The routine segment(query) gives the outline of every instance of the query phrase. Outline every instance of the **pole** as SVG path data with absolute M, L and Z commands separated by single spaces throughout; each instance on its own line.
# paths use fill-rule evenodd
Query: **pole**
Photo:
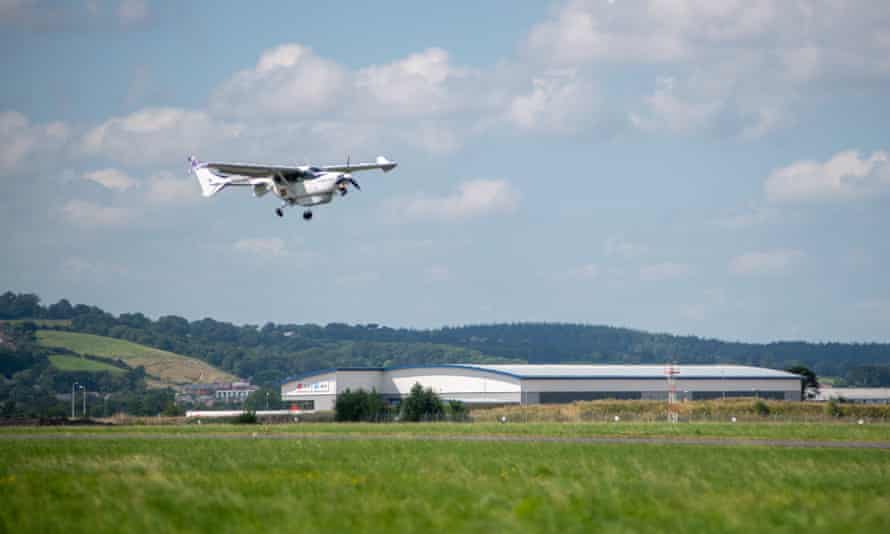
M 71 416 L 72 420 L 74 418 L 76 414 L 75 415 L 76 390 L 76 386 L 79 386 L 78 382 L 74 382 L 72 385 L 71 404 Z
M 81 385 L 80 388 L 83 392 L 83 416 L 85 419 L 87 415 L 86 408 L 86 399 L 87 391 L 85 387 L 86 386 Z

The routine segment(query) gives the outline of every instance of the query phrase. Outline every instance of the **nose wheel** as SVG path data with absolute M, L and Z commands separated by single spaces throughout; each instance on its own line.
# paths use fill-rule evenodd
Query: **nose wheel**
M 302 216 L 305 221 L 308 221 L 312 219 L 313 215 L 313 213 L 309 210 L 307 210 L 303 212 Z

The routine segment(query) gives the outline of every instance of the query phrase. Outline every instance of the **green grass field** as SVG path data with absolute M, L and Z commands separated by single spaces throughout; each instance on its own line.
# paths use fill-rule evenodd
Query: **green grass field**
M 97 372 L 106 371 L 114 373 L 123 373 L 124 369 L 105 363 L 77 356 L 54 354 L 49 356 L 52 366 L 62 371 L 78 371 Z
M 71 320 L 65 319 L 12 319 L 10 320 L 0 320 L 0 324 L 4 323 L 15 324 L 30 322 L 40 327 L 67 327 L 71 325 Z
M 889 451 L 664 445 L 412 441 L 396 440 L 216 440 L 196 434 L 178 439 L 153 439 L 146 437 L 93 440 L 40 439 L 0 441 L 0 532 L 382 532 L 746 532 L 886 532 L 890 495 L 890 455 Z
M 558 437 L 564 438 L 581 437 L 655 437 L 800 440 L 813 441 L 877 441 L 890 442 L 890 423 L 872 423 L 860 425 L 848 421 L 835 423 L 718 423 L 709 422 L 672 424 L 666 423 L 510 423 L 506 424 L 488 423 L 398 423 L 383 424 L 363 423 L 310 423 L 263 425 L 239 425 L 215 423 L 205 420 L 198 426 L 193 419 L 190 424 L 170 425 L 131 425 L 104 427 L 0 427 L 0 434 L 19 433 L 23 432 L 52 434 L 87 433 L 129 433 L 198 435 L 202 433 L 235 433 L 346 434 L 359 435 L 363 434 L 438 435 L 504 435 Z M 154 418 L 144 418 L 150 422 Z
M 148 374 L 159 378 L 163 383 L 176 384 L 199 382 L 231 381 L 237 378 L 199 360 L 170 352 L 152 348 L 122 340 L 88 334 L 49 330 L 38 330 L 37 335 L 38 342 L 43 346 L 67 349 L 80 354 L 90 354 L 102 357 L 119 358 L 131 367 L 144 366 Z

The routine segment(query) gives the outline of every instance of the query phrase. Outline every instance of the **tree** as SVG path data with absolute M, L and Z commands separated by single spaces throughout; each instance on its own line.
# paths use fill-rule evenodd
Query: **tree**
M 409 395 L 402 403 L 401 414 L 402 420 L 415 422 L 420 421 L 437 419 L 441 418 L 444 411 L 440 398 L 433 392 L 431 388 L 424 389 L 420 383 L 416 383 L 411 389 Z
M 260 388 L 255 391 L 250 393 L 245 401 L 243 406 L 245 410 L 255 411 L 266 410 L 275 410 L 280 409 L 281 403 L 280 392 L 274 389 L 268 388 Z
M 389 410 L 381 395 L 374 390 L 370 392 L 360 389 L 354 392 L 348 389 L 338 394 L 335 404 L 335 421 L 355 421 L 378 422 L 383 421 L 387 419 Z
M 808 394 L 808 390 L 814 390 L 818 389 L 818 380 L 816 374 L 810 369 L 801 365 L 795 365 L 786 369 L 787 372 L 799 375 L 803 378 L 801 385 L 801 394 L 803 398 L 808 398 L 812 395 Z

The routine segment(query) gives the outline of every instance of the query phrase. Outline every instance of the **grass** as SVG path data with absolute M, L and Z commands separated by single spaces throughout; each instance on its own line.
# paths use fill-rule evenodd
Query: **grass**
M 224 372 L 200 360 L 118 339 L 88 334 L 49 330 L 38 330 L 37 335 L 38 342 L 46 347 L 64 348 L 80 354 L 91 354 L 97 356 L 121 359 L 130 367 L 144 366 L 148 374 L 157 377 L 165 384 L 178 384 L 200 382 L 223 382 L 237 380 L 234 376 Z
M 99 372 L 106 371 L 114 373 L 122 373 L 126 370 L 105 363 L 76 356 L 53 354 L 48 356 L 53 367 L 62 371 L 76 371 Z
M 55 434 L 80 433 L 174 433 L 186 436 L 208 432 L 221 433 L 292 433 L 325 434 L 478 435 L 497 435 L 579 437 L 621 436 L 632 437 L 721 438 L 835 441 L 890 441 L 890 424 L 873 423 L 861 425 L 853 423 L 683 423 L 679 424 L 630 422 L 612 423 L 419 423 L 384 424 L 362 423 L 311 423 L 264 425 L 237 425 L 213 423 L 206 419 L 200 426 L 193 419 L 192 424 L 166 425 L 125 425 L 102 428 L 90 427 L 32 427 L 28 428 L 0 427 L 0 434 L 21 432 Z M 156 418 L 148 418 L 147 422 L 153 422 Z
M 182 439 L 38 440 L 0 440 L 0 532 L 304 532 L 616 532 L 886 532 L 886 510 L 890 508 L 890 455 L 886 451 L 642 445 L 600 445 L 538 442 L 527 443 L 381 441 L 255 440 L 221 441 L 195 436 Z
M 71 324 L 71 320 L 67 319 L 12 319 L 10 320 L 0 320 L 0 324 L 4 323 L 13 324 L 19 324 L 27 322 L 31 322 L 40 327 L 69 327 Z

